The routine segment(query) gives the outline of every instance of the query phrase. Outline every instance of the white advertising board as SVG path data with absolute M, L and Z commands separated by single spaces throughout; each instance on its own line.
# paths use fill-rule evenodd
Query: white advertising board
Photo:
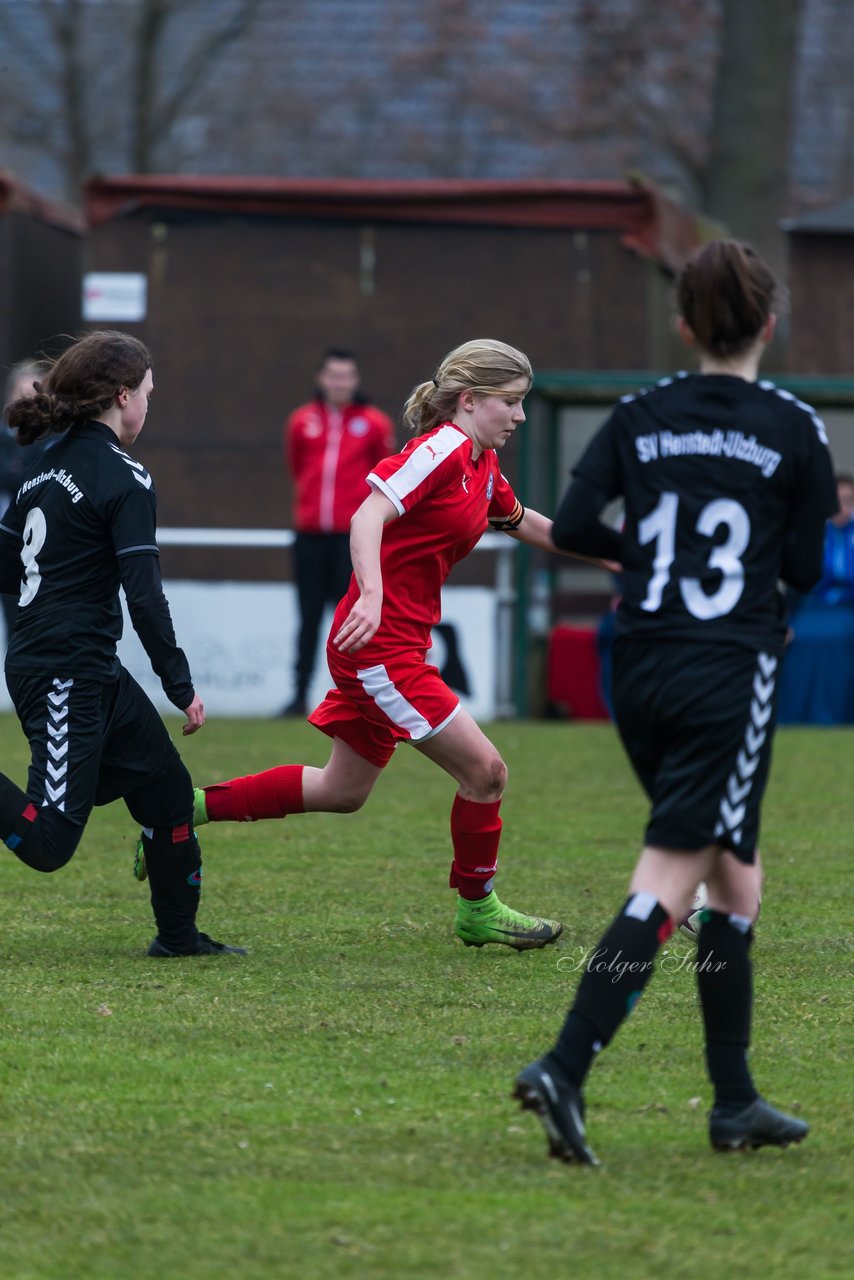
M 296 593 L 292 584 L 223 583 L 174 581 L 165 583 L 178 642 L 188 655 L 196 688 L 211 716 L 274 716 L 291 700 L 298 618 Z M 496 593 L 489 587 L 451 587 L 443 591 L 443 620 L 433 634 L 434 644 L 429 656 L 474 718 L 485 722 L 495 717 L 496 665 Z M 162 711 L 173 712 L 126 615 L 124 635 L 117 651 L 122 662 Z M 332 615 L 331 609 L 322 623 L 317 668 L 309 693 L 310 707 L 320 701 L 331 684 L 324 658 L 324 646 Z

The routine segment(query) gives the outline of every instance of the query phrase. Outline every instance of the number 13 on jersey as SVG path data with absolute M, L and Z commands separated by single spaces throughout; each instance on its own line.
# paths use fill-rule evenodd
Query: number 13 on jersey
M 710 594 L 706 592 L 698 578 L 684 577 L 677 580 L 681 596 L 687 610 L 699 620 L 709 620 L 725 616 L 737 605 L 744 588 L 744 568 L 740 558 L 749 544 L 751 529 L 748 514 L 739 503 L 731 499 L 721 498 L 708 503 L 699 514 L 696 524 L 696 532 L 711 539 L 723 525 L 727 533 L 725 542 L 712 546 L 708 560 L 709 569 L 721 571 L 722 581 L 717 590 Z M 673 492 L 663 492 L 653 511 L 638 523 L 638 540 L 641 547 L 654 542 L 653 570 L 641 608 L 653 614 L 660 608 L 665 588 L 670 580 L 672 567 L 676 554 L 677 522 L 680 496 Z

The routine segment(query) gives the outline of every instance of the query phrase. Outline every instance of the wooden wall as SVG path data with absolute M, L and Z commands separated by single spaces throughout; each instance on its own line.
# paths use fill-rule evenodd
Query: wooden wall
M 850 234 L 790 234 L 790 302 L 788 367 L 791 372 L 802 375 L 854 377 L 854 227 Z
M 289 527 L 291 498 L 282 462 L 282 424 L 288 410 L 310 397 L 318 359 L 328 345 L 351 346 L 359 355 L 365 389 L 396 421 L 411 386 L 429 377 L 440 358 L 457 343 L 476 336 L 498 337 L 526 350 L 536 368 L 660 368 L 662 336 L 653 319 L 662 313 L 660 294 L 667 284 L 654 265 L 622 247 L 618 233 L 387 222 L 370 227 L 347 221 L 168 212 L 147 209 L 102 224 L 87 234 L 86 270 L 145 272 L 150 283 L 147 320 L 128 327 L 150 345 L 154 356 L 155 391 L 149 421 L 135 451 L 156 475 L 161 524 Z M 211 556 L 173 551 L 171 571 L 203 573 Z M 281 556 L 265 552 L 254 566 L 261 576 L 282 576 Z M 246 553 L 216 553 L 216 576 L 229 576 Z

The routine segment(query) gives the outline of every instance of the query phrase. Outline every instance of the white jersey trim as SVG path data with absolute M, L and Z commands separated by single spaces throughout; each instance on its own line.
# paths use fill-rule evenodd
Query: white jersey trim
M 760 380 L 758 384 L 761 389 L 768 391 L 779 396 L 783 399 L 792 403 L 805 412 L 810 418 L 820 440 L 824 445 L 829 447 L 829 441 L 824 423 L 812 406 L 798 398 L 792 393 L 778 386 L 770 380 Z
M 334 512 L 335 494 L 342 437 L 344 428 L 343 423 L 343 414 L 329 407 L 327 414 L 328 420 L 326 442 L 323 455 L 319 509 L 320 529 L 326 533 L 334 529 Z
M 116 550 L 116 557 L 130 554 L 141 553 L 153 553 L 159 556 L 159 549 L 157 544 L 140 544 Z
M 118 446 L 114 445 L 110 445 L 111 450 L 120 457 L 125 464 L 132 468 L 132 474 L 134 479 L 147 490 L 151 489 L 152 483 L 152 478 L 143 465 L 132 458 L 122 449 Z
M 405 508 L 397 497 L 389 488 L 386 482 L 370 472 L 366 478 L 368 483 L 385 496 L 392 502 L 399 515 L 405 514 Z
M 829 447 L 829 441 L 824 423 L 813 406 L 801 400 L 792 393 L 780 387 L 769 379 L 762 379 L 756 383 L 761 389 L 775 394 L 798 407 L 809 416 L 822 443 Z M 645 396 L 654 390 L 667 387 L 674 382 L 689 377 L 688 371 L 680 371 L 676 374 L 659 379 L 654 385 L 620 397 L 618 403 L 627 404 Z
M 372 472 L 367 477 L 368 481 L 386 495 L 402 516 L 405 510 L 403 502 L 444 460 L 470 439 L 458 428 L 446 424 L 426 439 L 411 452 L 401 467 L 384 481 Z
M 665 388 L 671 385 L 677 380 L 681 380 L 689 376 L 688 371 L 680 371 L 673 375 L 668 375 L 658 380 L 653 384 L 647 387 L 641 388 L 634 392 L 628 393 L 620 397 L 618 403 L 623 404 L 628 404 L 647 395 L 654 390 Z
M 453 710 L 440 724 L 436 726 L 419 740 L 424 741 L 435 736 L 447 726 L 457 715 L 461 708 L 459 701 Z

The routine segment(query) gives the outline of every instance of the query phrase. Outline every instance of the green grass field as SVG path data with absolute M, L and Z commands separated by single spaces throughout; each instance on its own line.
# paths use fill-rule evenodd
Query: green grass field
M 781 731 L 764 812 L 765 899 L 756 945 L 757 1015 L 753 1063 L 759 1085 L 772 1100 L 809 1118 L 814 1130 L 800 1148 L 714 1156 L 706 1140 L 707 1090 L 689 947 L 673 943 L 636 1013 L 597 1064 L 588 1086 L 588 1131 L 602 1169 L 569 1168 L 547 1160 L 541 1127 L 508 1099 L 516 1070 L 550 1045 L 576 983 L 575 968 L 620 903 L 642 831 L 646 807 L 610 727 L 529 723 L 495 725 L 493 736 L 510 766 L 499 890 L 508 903 L 564 919 L 560 947 L 522 956 L 500 948 L 466 949 L 452 937 L 453 896 L 448 889 L 450 780 L 410 750 L 402 749 L 361 813 L 204 829 L 203 929 L 250 948 L 250 956 L 158 962 L 144 955 L 153 931 L 146 890 L 129 875 L 135 831 L 121 803 L 96 814 L 69 869 L 40 877 L 5 852 L 0 867 L 0 1088 L 0 1275 L 7 1280 L 118 1280 L 325 1277 L 643 1280 L 647 1277 L 819 1278 L 850 1275 L 851 1181 L 851 731 Z M 197 783 L 290 760 L 323 761 L 325 740 L 302 723 L 217 721 L 181 747 Z M 27 755 L 16 721 L 0 716 L 3 769 L 23 782 Z

